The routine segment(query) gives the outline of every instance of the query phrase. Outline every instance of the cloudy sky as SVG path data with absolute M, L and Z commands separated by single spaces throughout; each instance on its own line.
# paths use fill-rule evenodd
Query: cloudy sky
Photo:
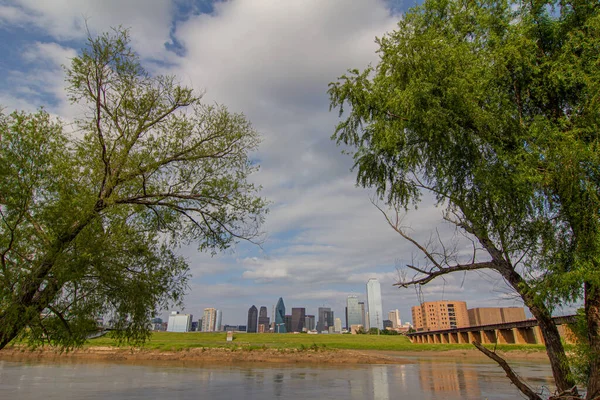
M 370 201 L 370 191 L 356 187 L 350 159 L 331 140 L 338 114 L 328 110 L 327 85 L 350 68 L 362 68 L 377 61 L 375 38 L 394 29 L 401 15 L 415 0 L 232 0 L 228 1 L 190 0 L 0 0 L 0 107 L 32 111 L 41 106 L 68 121 L 82 111 L 68 103 L 64 91 L 63 68 L 85 43 L 85 22 L 93 34 L 121 25 L 131 28 L 133 45 L 148 70 L 177 75 L 182 83 L 205 93 L 205 101 L 224 103 L 233 111 L 245 113 L 264 138 L 256 157 L 262 168 L 252 179 L 263 186 L 262 195 L 272 202 L 265 226 L 266 240 L 262 249 L 243 243 L 229 253 L 211 257 L 189 248 L 180 250 L 188 258 L 193 276 L 184 311 L 199 317 L 205 306 L 222 309 L 224 324 L 245 324 L 247 310 L 251 305 L 272 307 L 281 295 L 287 307 L 307 307 L 307 314 L 315 314 L 319 306 L 332 307 L 336 317 L 343 317 L 346 296 L 354 294 L 365 300 L 365 284 L 371 276 L 381 280 L 384 312 L 399 308 L 403 321 L 410 320 L 410 307 L 418 303 L 414 289 L 398 289 L 392 286 L 398 277 L 395 267 L 419 258 L 418 252 L 391 229 Z M 426 301 L 445 299 L 466 300 L 469 307 L 520 305 L 497 274 L 474 273 L 447 277 L 422 289 Z M 441 210 L 428 201 L 406 215 L 403 223 L 415 238 L 425 241 L 437 228 L 446 239 L 453 230 L 441 223 Z

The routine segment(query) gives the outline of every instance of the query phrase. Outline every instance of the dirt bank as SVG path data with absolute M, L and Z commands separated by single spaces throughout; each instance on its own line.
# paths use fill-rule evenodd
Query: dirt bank
M 195 348 L 171 352 L 165 351 L 138 349 L 127 349 L 111 347 L 90 347 L 66 352 L 60 352 L 52 349 L 32 350 L 21 348 L 11 348 L 0 350 L 0 359 L 19 359 L 62 360 L 66 359 L 79 360 L 126 361 L 188 361 L 202 363 L 261 363 L 307 363 L 330 364 L 398 364 L 410 362 L 384 353 L 378 354 L 367 351 L 343 350 L 307 350 L 301 351 L 289 349 L 282 350 L 272 349 L 234 350 L 223 348 Z
M 165 362 L 176 361 L 200 363 L 220 363 L 227 364 L 250 363 L 283 363 L 336 364 L 400 364 L 411 363 L 429 359 L 442 362 L 457 360 L 479 362 L 490 360 L 477 350 L 423 351 L 401 351 L 351 350 L 314 350 L 272 349 L 234 350 L 227 348 L 195 348 L 178 351 L 164 351 L 140 349 L 130 349 L 111 347 L 91 347 L 62 353 L 56 350 L 49 348 L 34 350 L 18 347 L 4 349 L 0 351 L 0 359 L 11 360 L 46 360 L 50 361 L 71 360 L 124 361 L 128 362 L 143 361 L 154 361 Z M 546 352 L 511 351 L 503 354 L 508 360 L 517 361 L 534 361 L 547 362 Z

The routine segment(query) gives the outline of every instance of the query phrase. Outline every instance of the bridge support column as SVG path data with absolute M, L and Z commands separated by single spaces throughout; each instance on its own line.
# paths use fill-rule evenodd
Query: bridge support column
M 482 342 L 481 332 L 477 331 L 472 331 L 468 332 L 468 339 L 469 343 L 475 342 L 479 343 L 483 343 Z
M 458 335 L 458 342 L 459 344 L 470 343 L 469 339 L 469 332 L 459 332 Z
M 457 344 L 458 342 L 458 333 L 448 333 L 449 343 L 453 344 Z
M 449 339 L 448 335 L 450 335 L 447 333 L 440 333 L 440 339 L 441 343 L 447 344 L 449 343 Z
M 535 326 L 533 329 L 536 342 L 536 344 L 545 344 L 545 341 L 542 334 L 541 329 L 539 326 Z
M 512 329 L 500 329 L 496 330 L 496 336 L 499 344 L 514 344 L 515 342 L 515 337 Z
M 482 343 L 493 344 L 497 342 L 497 338 L 495 332 L 495 330 L 486 330 L 481 332 L 482 342 Z

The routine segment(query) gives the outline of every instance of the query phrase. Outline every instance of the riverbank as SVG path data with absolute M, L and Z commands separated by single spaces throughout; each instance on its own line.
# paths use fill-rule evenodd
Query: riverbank
M 131 362 L 157 361 L 162 362 L 189 362 L 215 364 L 265 363 L 274 364 L 282 363 L 289 364 L 329 364 L 333 365 L 374 364 L 403 364 L 416 362 L 416 360 L 433 359 L 440 362 L 461 360 L 484 361 L 490 359 L 475 349 L 439 351 L 401 351 L 322 349 L 283 349 L 263 348 L 259 349 L 249 348 L 191 348 L 175 351 L 167 351 L 106 346 L 87 347 L 66 352 L 62 352 L 53 348 L 45 348 L 33 350 L 24 347 L 16 346 L 0 350 L 0 359 L 11 360 L 45 360 L 52 361 L 65 360 Z M 545 352 L 512 351 L 507 353 L 498 352 L 511 361 L 531 361 L 548 362 Z

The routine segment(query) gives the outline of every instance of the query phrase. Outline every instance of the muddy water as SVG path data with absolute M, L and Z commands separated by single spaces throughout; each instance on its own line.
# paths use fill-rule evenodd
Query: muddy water
M 510 385 L 500 368 L 491 363 L 413 358 L 411 364 L 395 365 L 361 365 L 348 367 L 280 365 L 222 365 L 206 366 L 165 363 L 149 363 L 137 364 L 90 362 L 0 361 L 0 399 L 46 400 L 53 399 L 235 399 L 356 399 L 388 400 L 395 399 L 522 399 L 514 386 Z M 516 371 L 534 387 L 548 395 L 551 373 L 548 363 L 516 363 Z

